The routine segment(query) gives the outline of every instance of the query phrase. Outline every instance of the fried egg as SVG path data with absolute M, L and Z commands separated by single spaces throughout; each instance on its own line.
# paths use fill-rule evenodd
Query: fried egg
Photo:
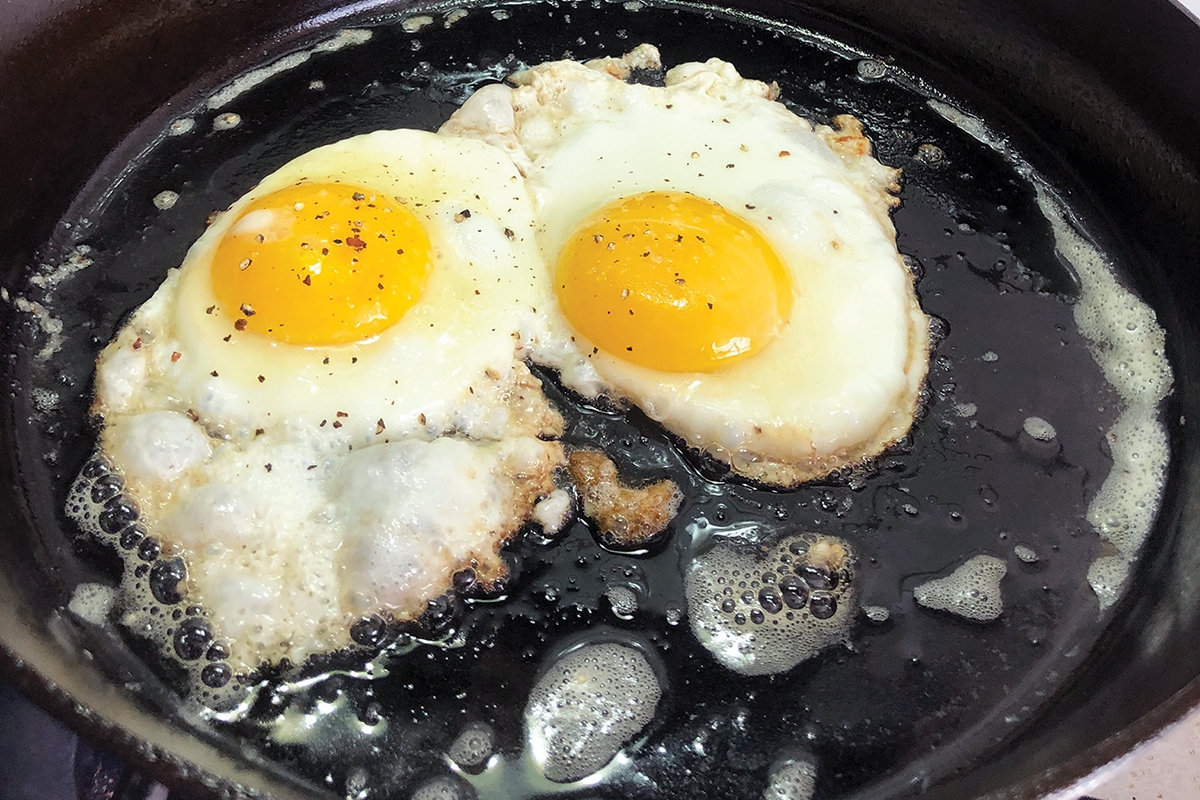
M 532 311 L 526 286 L 541 257 L 533 244 L 531 206 L 520 174 L 503 154 L 481 143 L 404 130 L 363 135 L 311 151 L 274 172 L 215 221 L 151 298 L 135 312 L 98 361 L 94 410 L 105 420 L 99 446 L 102 482 L 80 483 L 72 507 L 83 524 L 150 558 L 183 557 L 187 603 L 201 606 L 231 665 L 243 671 L 265 662 L 293 661 L 350 644 L 351 624 L 368 614 L 412 620 L 463 571 L 486 585 L 505 573 L 498 548 L 530 518 L 538 501 L 555 490 L 552 472 L 565 463 L 558 437 L 563 425 L 523 361 Z M 131 557 L 125 580 L 135 586 L 146 582 Z M 198 649 L 175 642 L 180 658 L 199 659 Z
M 440 132 L 483 140 L 506 151 L 525 176 L 536 209 L 538 242 L 548 267 L 536 285 L 542 328 L 534 336 L 533 359 L 558 369 L 565 384 L 589 398 L 604 394 L 631 402 L 692 446 L 727 463 L 735 473 L 772 485 L 789 486 L 864 462 L 904 435 L 912 424 L 928 363 L 928 322 L 917 301 L 912 276 L 898 253 L 890 217 L 898 173 L 870 157 L 870 146 L 854 117 L 836 117 L 834 127 L 810 125 L 776 101 L 777 87 L 740 77 L 732 65 L 716 59 L 674 67 L 661 88 L 626 81 L 633 70 L 660 68 L 657 50 L 644 44 L 622 59 L 545 63 L 475 92 Z

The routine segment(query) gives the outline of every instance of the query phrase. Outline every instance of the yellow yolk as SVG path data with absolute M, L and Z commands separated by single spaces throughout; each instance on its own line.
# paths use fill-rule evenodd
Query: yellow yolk
M 793 294 L 786 268 L 765 238 L 747 221 L 708 200 L 678 192 L 651 192 L 623 198 L 601 209 L 576 229 L 560 253 L 556 274 L 556 290 L 561 307 L 572 326 L 598 348 L 635 364 L 668 372 L 712 372 L 769 345 L 789 319 Z
M 246 206 L 218 245 L 211 268 L 213 287 L 222 314 L 233 319 L 234 330 L 255 332 L 285 343 L 309 346 L 331 346 L 370 339 L 400 320 L 419 297 L 431 266 L 431 244 L 421 221 L 403 205 L 366 188 L 332 183 L 302 183 L 260 197 Z

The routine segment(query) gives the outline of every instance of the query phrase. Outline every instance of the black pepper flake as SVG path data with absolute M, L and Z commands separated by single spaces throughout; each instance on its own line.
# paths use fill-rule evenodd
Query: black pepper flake
M 322 364 L 327 365 L 331 362 L 328 356 L 324 358 Z
M 626 347 L 626 349 L 628 352 L 632 352 L 633 351 L 633 347 L 631 346 Z
M 240 307 L 241 313 L 247 317 L 254 316 L 256 312 L 249 304 L 243 303 Z
M 260 374 L 260 375 L 257 376 L 258 382 L 262 383 L 265 382 L 265 376 L 264 376 Z
M 713 308 L 713 303 L 710 302 L 706 303 L 706 304 L 709 310 L 712 310 Z
M 195 422 L 199 422 L 199 414 L 192 409 L 187 409 L 186 415 L 191 421 Z
M 471 217 L 471 213 L 469 209 L 463 209 L 463 210 L 455 214 L 454 218 L 456 223 L 460 223 Z
M 306 469 L 310 471 L 316 469 L 318 465 L 314 464 L 313 465 L 309 465 Z
M 504 234 L 507 238 L 511 240 L 515 239 L 515 232 L 510 228 L 505 227 Z
M 352 199 L 355 201 L 361 201 L 365 199 L 365 195 L 360 192 L 354 192 L 352 195 Z
M 674 282 L 679 285 L 683 285 L 686 283 L 685 279 L 681 278 L 675 278 Z
M 216 308 L 216 305 L 211 305 L 213 306 L 209 306 L 206 310 L 206 314 L 212 315 Z
M 336 413 L 336 417 L 340 418 L 344 418 L 348 417 L 348 412 L 338 411 Z
M 265 463 L 264 466 L 265 471 L 269 473 L 272 471 L 273 467 L 274 466 L 270 463 Z
M 402 249 L 397 249 L 397 255 L 402 255 L 404 254 L 404 250 Z
M 255 436 L 263 435 L 265 433 L 265 429 L 261 428 L 257 428 L 255 432 Z
M 352 357 L 351 359 L 351 363 L 353 364 L 357 363 L 358 359 L 357 357 Z
M 725 165 L 726 170 L 727 169 L 731 169 L 735 167 L 735 164 L 731 163 Z
M 252 260 L 249 258 L 244 258 L 239 264 L 239 269 L 243 271 L 247 269 L 252 264 Z
M 260 233 L 255 235 L 255 242 L 261 244 L 265 242 L 265 238 L 263 234 Z
M 477 289 L 473 291 L 475 295 L 479 295 L 481 294 L 480 290 Z
M 305 275 L 303 282 L 306 286 L 311 286 L 311 275 Z
M 232 338 L 232 334 L 229 334 L 223 337 L 223 341 L 228 342 L 230 342 Z
M 384 285 L 381 283 L 377 283 L 377 288 L 381 290 L 383 290 L 384 289 Z
M 335 429 L 341 428 L 343 424 L 339 421 L 335 420 L 332 424 L 332 427 Z
M 219 377 L 218 372 L 214 370 L 215 371 L 210 372 L 210 375 L 213 377 Z
M 324 419 L 320 422 L 319 427 L 322 427 L 321 428 L 325 427 L 328 421 L 327 419 Z
M 343 240 L 341 239 L 336 238 L 332 240 L 334 244 L 343 244 Z
M 322 255 L 325 256 L 329 255 L 329 249 L 325 247 L 323 247 L 321 251 Z
M 756 206 L 751 204 L 745 204 L 745 208 L 749 210 L 753 210 L 757 207 Z
M 376 435 L 380 434 L 387 429 L 383 419 L 381 417 L 378 421 L 377 419 Z
M 235 330 L 240 331 L 244 331 L 248 324 L 248 320 L 244 318 L 240 318 L 235 321 L 234 326 Z
M 604 241 L 603 235 L 596 233 L 598 234 L 593 234 L 593 238 L 594 242 L 598 244 Z

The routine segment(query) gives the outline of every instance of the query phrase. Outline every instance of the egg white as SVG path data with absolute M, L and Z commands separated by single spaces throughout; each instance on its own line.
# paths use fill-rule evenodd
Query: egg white
M 526 284 L 541 261 L 531 236 L 532 210 L 520 175 L 504 157 L 486 145 L 410 130 L 396 130 L 354 137 L 311 151 L 281 167 L 233 205 L 195 242 L 178 271 L 173 271 L 102 356 L 98 365 L 97 408 L 103 415 L 160 407 L 191 413 L 207 430 L 239 441 L 277 429 L 318 433 L 344 444 L 369 445 L 385 430 L 388 436 L 431 435 L 452 429 L 481 438 L 497 438 L 518 428 L 537 435 L 553 419 L 506 413 L 507 398 L 528 375 L 518 354 L 524 346 L 525 316 L 533 313 Z M 420 219 L 432 242 L 434 264 L 420 299 L 401 320 L 371 341 L 331 347 L 300 347 L 232 327 L 213 291 L 209 270 L 216 247 L 249 202 L 302 181 L 353 183 L 399 200 Z
M 505 574 L 498 550 L 534 513 L 538 501 L 555 492 L 554 471 L 566 461 L 556 440 L 563 423 L 523 361 L 533 309 L 526 286 L 541 262 L 533 240 L 532 208 L 520 176 L 507 157 L 486 145 L 407 129 L 356 137 L 308 152 L 270 175 L 213 223 L 149 300 L 135 312 L 98 360 L 94 409 L 104 420 L 98 453 L 124 481 L 124 492 L 138 504 L 144 534 L 161 541 L 163 556 L 185 558 L 187 603 L 202 606 L 233 667 L 243 672 L 265 662 L 303 662 L 308 656 L 348 645 L 353 621 L 373 613 L 404 621 L 418 617 L 460 570 L 469 569 L 485 584 Z M 394 325 L 370 340 L 336 347 L 303 347 L 234 329 L 231 317 L 218 313 L 209 270 L 214 250 L 247 205 L 265 194 L 302 182 L 344 182 L 395 198 L 416 214 L 432 242 L 432 267 L 419 301 Z M 126 565 L 127 603 L 143 602 L 146 581 L 132 555 Z M 80 524 L 97 529 L 99 513 L 80 502 Z
M 889 215 L 897 173 L 868 156 L 869 146 L 854 118 L 839 118 L 840 128 L 816 128 L 775 101 L 775 87 L 741 78 L 730 64 L 718 60 L 678 66 L 667 73 L 664 88 L 624 82 L 632 67 L 657 65 L 657 52 L 645 44 L 623 59 L 546 63 L 511 77 L 516 88 L 497 84 L 475 93 L 441 131 L 481 139 L 504 148 L 524 173 L 536 208 L 539 244 L 548 267 L 537 283 L 543 330 L 536 338 L 532 357 L 559 369 L 566 384 L 590 398 L 602 393 L 629 400 L 692 445 L 727 462 L 736 473 L 775 485 L 792 485 L 865 460 L 905 434 L 912 422 L 928 359 L 928 321 L 917 302 L 911 274 L 899 256 Z M 638 366 L 592 346 L 559 311 L 551 279 L 558 254 L 579 223 L 614 200 L 645 191 L 688 192 L 715 202 L 752 223 L 767 238 L 789 270 L 794 292 L 792 317 L 775 341 L 758 353 L 710 373 L 668 372 Z

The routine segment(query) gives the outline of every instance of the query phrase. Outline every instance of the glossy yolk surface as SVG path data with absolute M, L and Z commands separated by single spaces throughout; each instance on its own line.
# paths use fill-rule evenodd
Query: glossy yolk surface
M 214 293 L 220 305 L 220 313 L 232 319 L 235 331 L 250 331 L 286 343 L 309 346 L 330 346 L 371 339 L 401 319 L 419 298 L 431 266 L 431 244 L 421 221 L 403 205 L 366 188 L 334 183 L 302 183 L 259 197 L 246 207 L 218 245 L 211 268 Z
M 748 356 L 769 344 L 790 318 L 793 294 L 787 270 L 767 240 L 747 221 L 711 201 L 680 192 L 651 192 L 620 199 L 598 211 L 575 230 L 559 255 L 555 285 L 560 305 L 573 327 L 597 347 L 635 364 L 669 372 L 711 372 Z

